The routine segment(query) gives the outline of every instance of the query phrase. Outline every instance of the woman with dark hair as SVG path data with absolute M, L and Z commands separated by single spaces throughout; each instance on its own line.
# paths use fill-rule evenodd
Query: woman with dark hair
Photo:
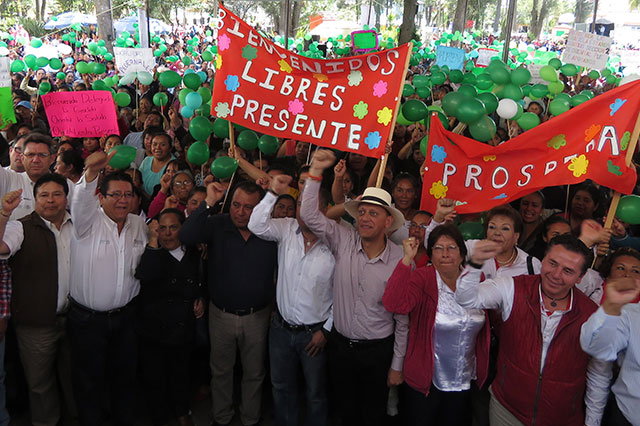
M 518 240 L 518 246 L 524 251 L 529 252 L 533 247 L 538 237 L 542 230 L 544 203 L 545 199 L 543 194 L 538 190 L 521 198 L 519 205 L 519 212 L 521 216 L 523 225 L 522 231 Z
M 176 208 L 184 213 L 190 192 L 194 188 L 195 184 L 193 174 L 187 169 L 166 173 L 162 177 L 160 183 L 160 189 L 149 206 L 148 215 L 152 219 L 166 207 Z M 176 168 L 179 164 L 175 162 Z
M 569 207 L 569 211 L 563 215 L 569 222 L 574 233 L 579 233 L 581 222 L 586 219 L 594 219 L 594 213 L 598 208 L 602 197 L 601 193 L 595 185 L 588 183 L 582 183 L 576 187 L 570 199 Z
M 55 172 L 76 183 L 77 183 L 83 173 L 84 167 L 84 161 L 79 153 L 72 149 L 70 150 L 64 150 L 58 154 L 54 169 Z
M 607 283 L 606 280 L 624 277 L 632 277 L 640 280 L 640 251 L 629 247 L 625 247 L 617 250 L 605 258 L 605 260 L 600 269 L 600 274 L 605 281 L 603 284 L 603 296 L 605 291 Z M 635 303 L 640 302 L 640 295 L 632 302 Z
M 402 241 L 408 237 L 408 229 L 410 222 L 417 210 L 414 207 L 419 195 L 419 185 L 418 181 L 414 176 L 407 173 L 399 173 L 394 179 L 391 186 L 391 193 L 395 208 L 404 214 L 405 222 L 405 226 L 400 228 L 388 237 L 396 244 L 402 244 Z
M 429 424 L 463 426 L 471 425 L 471 382 L 476 379 L 480 388 L 487 377 L 490 339 L 487 315 L 483 310 L 462 308 L 455 300 L 455 292 L 467 253 L 467 248 L 459 229 L 452 225 L 442 225 L 433 229 L 428 238 L 427 253 L 433 265 L 411 270 L 412 262 L 418 251 L 418 239 L 412 238 L 403 241 L 404 256 L 389 279 L 382 301 L 385 308 L 393 313 L 410 315 L 410 327 L 407 352 L 404 363 L 404 378 L 407 384 L 405 399 L 406 407 L 404 425 L 421 426 Z

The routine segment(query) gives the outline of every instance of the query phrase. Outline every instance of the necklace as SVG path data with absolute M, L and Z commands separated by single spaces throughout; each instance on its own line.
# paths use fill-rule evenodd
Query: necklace
M 572 292 L 568 292 L 564 297 L 558 298 L 553 298 L 547 295 L 542 288 L 541 286 L 540 289 L 540 290 L 543 295 L 550 299 L 551 299 L 550 305 L 555 308 L 556 306 L 557 308 L 557 303 L 555 302 L 563 300 L 569 297 L 571 293 Z
M 311 245 L 315 243 L 317 240 L 317 239 L 312 241 L 303 236 L 303 239 L 305 242 L 306 247 L 311 247 Z
M 515 249 L 514 248 L 512 256 L 506 261 L 503 262 L 499 260 L 497 256 L 496 255 L 496 260 L 499 265 L 505 265 L 509 264 L 514 261 L 517 255 L 517 250 Z

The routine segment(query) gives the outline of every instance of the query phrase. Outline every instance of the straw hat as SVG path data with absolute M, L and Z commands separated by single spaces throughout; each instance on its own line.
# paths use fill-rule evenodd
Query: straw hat
M 365 190 L 361 200 L 351 200 L 346 202 L 344 206 L 346 211 L 354 218 L 357 219 L 358 215 L 357 213 L 358 207 L 361 203 L 366 203 L 376 205 L 385 208 L 394 219 L 394 221 L 388 232 L 390 233 L 398 229 L 403 226 L 405 222 L 404 215 L 397 209 L 391 206 L 391 197 L 389 193 L 383 189 L 374 187 L 370 187 Z

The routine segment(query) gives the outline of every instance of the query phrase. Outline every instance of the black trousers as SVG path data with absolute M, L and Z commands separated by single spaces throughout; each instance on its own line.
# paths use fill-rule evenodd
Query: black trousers
M 154 425 L 168 424 L 170 420 L 188 414 L 190 397 L 189 386 L 189 367 L 191 352 L 191 345 L 187 344 L 177 345 L 162 344 L 141 338 L 139 342 L 140 366 L 144 388 L 147 398 L 151 420 Z
M 471 390 L 454 392 L 444 392 L 439 390 L 432 384 L 428 395 L 427 396 L 405 384 L 402 387 L 401 400 L 403 403 L 400 410 L 403 421 L 403 425 L 410 426 L 444 425 L 451 426 L 470 426 L 472 422 Z
M 91 312 L 73 302 L 70 307 L 67 320 L 68 332 L 71 346 L 72 372 L 72 380 L 80 426 L 97 426 L 102 424 L 105 405 L 110 405 L 111 423 L 118 426 L 133 426 L 134 415 L 137 354 L 137 338 L 134 328 L 134 310 L 131 304 L 116 312 L 110 313 Z
M 603 421 L 603 425 L 608 426 L 632 426 L 632 424 L 628 421 L 624 415 L 620 410 L 616 400 L 615 395 L 611 395 L 609 401 L 608 410 L 609 410 L 608 414 L 605 414 L 605 421 Z
M 387 418 L 386 410 L 388 397 L 387 379 L 393 354 L 394 336 L 392 335 L 384 339 L 359 343 L 351 342 L 346 338 L 338 333 L 333 329 L 328 347 L 329 353 L 329 367 L 334 399 L 336 403 L 337 412 L 344 426 L 356 425 L 361 426 L 382 426 L 386 424 Z

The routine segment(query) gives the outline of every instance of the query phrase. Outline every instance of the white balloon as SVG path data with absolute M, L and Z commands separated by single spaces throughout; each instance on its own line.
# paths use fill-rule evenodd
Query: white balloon
M 5 47 L 0 47 L 0 56 L 7 56 L 9 54 L 9 50 Z
M 58 52 L 63 55 L 67 55 L 71 54 L 72 50 L 71 46 L 64 44 L 59 44 L 57 47 Z
M 636 74 L 631 74 L 622 78 L 619 84 L 619 86 L 638 80 L 640 80 L 640 75 Z
M 137 78 L 140 83 L 144 85 L 150 85 L 153 81 L 153 76 L 148 72 L 144 71 L 141 71 L 137 72 Z
M 120 77 L 119 85 L 122 86 L 132 84 L 136 77 L 136 72 L 130 72 L 126 74 L 121 78 Z
M 498 115 L 502 118 L 506 119 L 510 119 L 516 116 L 518 112 L 518 105 L 515 101 L 511 99 L 506 98 L 499 101 L 498 107 L 496 111 Z

